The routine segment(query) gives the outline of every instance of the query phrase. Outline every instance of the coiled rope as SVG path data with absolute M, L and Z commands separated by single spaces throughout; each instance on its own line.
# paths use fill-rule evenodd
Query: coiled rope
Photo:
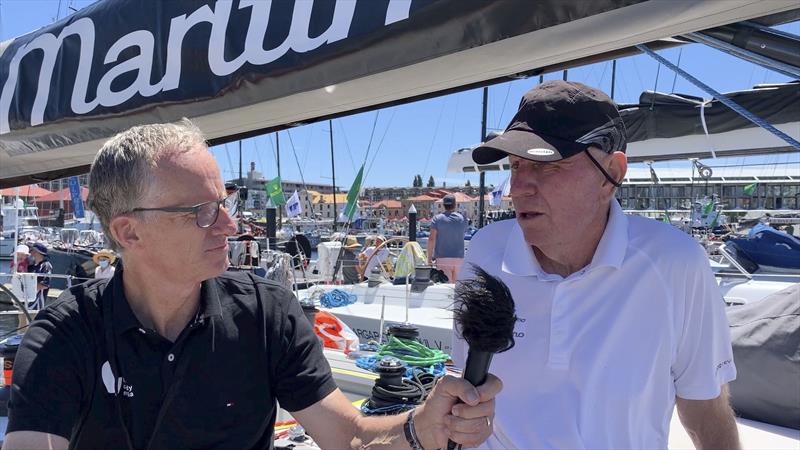
M 332 308 L 344 306 L 355 303 L 357 298 L 355 294 L 348 293 L 339 289 L 334 289 L 324 293 L 320 297 L 320 304 L 326 308 Z

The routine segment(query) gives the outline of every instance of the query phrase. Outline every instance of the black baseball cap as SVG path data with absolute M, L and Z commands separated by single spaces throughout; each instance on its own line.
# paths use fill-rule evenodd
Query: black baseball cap
M 487 164 L 495 162 L 508 155 L 514 155 L 530 160 L 546 162 L 564 159 L 584 151 L 591 145 L 609 153 L 625 150 L 626 143 L 625 127 L 614 101 L 603 92 L 577 82 L 555 80 L 545 82 L 530 90 L 523 96 L 518 110 L 503 134 L 489 140 L 473 150 L 472 157 L 477 164 Z

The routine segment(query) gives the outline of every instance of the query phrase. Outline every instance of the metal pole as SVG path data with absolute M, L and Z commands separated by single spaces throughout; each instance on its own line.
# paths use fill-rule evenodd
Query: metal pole
M 485 204 L 484 200 L 485 184 L 485 173 L 482 169 L 480 172 L 479 185 L 479 200 L 478 223 L 478 228 L 482 228 L 484 224 Z M 481 126 L 481 143 L 486 141 L 487 104 L 488 102 L 488 87 L 484 87 L 483 92 L 482 117 Z
M 239 187 L 244 185 L 243 181 L 242 166 L 242 141 L 240 140 L 238 141 L 239 161 L 239 178 L 238 183 Z
M 415 242 L 417 239 L 417 211 L 414 205 L 412 204 L 408 211 L 409 237 L 409 242 Z
M 568 71 L 566 68 L 563 72 L 562 77 L 563 75 L 563 81 L 568 81 Z
M 277 174 L 280 179 L 281 175 L 280 152 L 279 132 L 275 132 L 276 140 L 276 154 Z M 277 217 L 278 228 L 280 228 L 282 223 L 282 209 L 276 205 L 278 218 Z M 281 178 L 281 189 L 283 180 Z
M 269 249 L 276 249 L 276 209 L 274 206 L 266 207 L 265 213 L 266 223 L 266 232 L 268 244 Z
M 334 152 L 333 130 L 332 121 L 333 120 L 329 120 L 330 134 L 329 132 L 330 140 L 331 164 L 332 175 L 333 195 L 333 203 L 334 215 L 338 215 L 338 210 L 336 196 L 336 184 L 335 175 Z M 337 222 L 335 217 L 334 219 L 333 224 L 333 229 L 335 232 Z
M 617 61 L 615 58 L 612 62 L 611 86 L 611 92 L 610 96 L 613 101 L 615 97 L 615 89 L 616 73 L 616 69 Z

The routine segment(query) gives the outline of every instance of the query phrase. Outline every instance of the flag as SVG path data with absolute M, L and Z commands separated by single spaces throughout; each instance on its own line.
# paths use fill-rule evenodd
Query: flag
M 71 176 L 68 180 L 70 194 L 73 207 L 74 217 L 77 218 L 84 218 L 84 206 L 83 201 L 81 197 L 81 191 L 79 181 L 77 176 Z
M 746 185 L 743 189 L 744 194 L 750 196 L 752 196 L 756 191 L 758 184 L 756 183 L 751 183 L 753 184 Z
M 364 168 L 363 164 L 362 164 L 350 189 L 347 195 L 347 203 L 344 212 L 344 214 L 348 221 L 352 221 L 353 216 L 357 209 L 357 201 L 362 181 Z
M 508 195 L 510 191 L 510 175 L 499 185 L 491 192 L 491 196 L 489 201 L 489 205 L 499 207 L 502 203 L 502 197 Z
M 281 180 L 279 176 L 273 179 L 268 181 L 265 185 L 267 195 L 271 200 L 273 205 L 277 207 L 286 204 L 286 200 L 283 194 Z
M 355 211 L 352 217 L 348 219 L 347 215 L 345 213 L 347 207 L 346 205 L 341 208 L 339 212 L 338 218 L 338 222 L 345 223 L 349 222 L 355 222 L 361 218 L 359 210 L 360 207 L 357 201 L 356 204 Z
M 292 196 L 287 201 L 285 206 L 287 214 L 287 217 L 291 218 L 300 215 L 302 212 L 302 208 L 301 204 L 297 190 L 295 190 Z
M 715 204 L 714 200 L 712 199 L 708 199 L 706 204 L 703 210 L 703 216 L 708 217 L 713 210 L 714 210 Z

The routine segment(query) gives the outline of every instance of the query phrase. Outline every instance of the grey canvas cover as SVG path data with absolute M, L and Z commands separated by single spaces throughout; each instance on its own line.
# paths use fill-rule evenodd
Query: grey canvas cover
M 755 303 L 729 307 L 728 312 L 735 364 L 737 368 L 737 379 L 730 384 L 732 405 L 738 416 L 800 430 L 800 284 L 795 284 Z

